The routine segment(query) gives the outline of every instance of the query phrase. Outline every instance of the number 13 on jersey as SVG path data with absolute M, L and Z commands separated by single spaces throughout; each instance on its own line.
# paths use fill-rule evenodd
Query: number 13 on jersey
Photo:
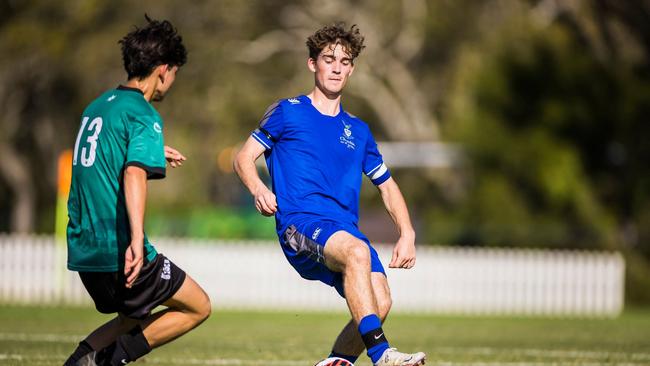
M 77 165 L 79 154 L 79 147 L 83 134 L 87 131 L 89 134 L 81 149 L 81 164 L 85 167 L 89 167 L 93 165 L 96 156 L 97 140 L 102 128 L 103 121 L 101 117 L 97 117 L 92 120 L 86 130 L 86 125 L 88 124 L 89 117 L 83 117 L 82 123 L 76 139 L 73 157 L 73 166 Z

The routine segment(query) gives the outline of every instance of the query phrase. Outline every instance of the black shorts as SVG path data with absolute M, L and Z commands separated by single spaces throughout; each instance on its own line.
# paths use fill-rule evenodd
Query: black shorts
M 94 301 L 96 309 L 102 313 L 120 313 L 130 318 L 142 319 L 148 316 L 154 308 L 168 300 L 178 291 L 185 279 L 186 273 L 163 255 L 159 253 L 153 260 L 144 264 L 131 289 L 125 287 L 125 275 L 121 272 L 79 272 L 80 277 L 86 289 Z

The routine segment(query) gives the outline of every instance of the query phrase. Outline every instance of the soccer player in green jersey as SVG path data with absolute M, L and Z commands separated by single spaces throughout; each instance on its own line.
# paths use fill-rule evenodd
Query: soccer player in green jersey
M 147 17 L 147 25 L 132 31 L 120 41 L 125 69 L 128 75 L 127 83 L 102 94 L 84 110 L 74 148 L 72 180 L 68 204 L 69 220 L 67 230 L 68 268 L 77 272 L 100 313 L 117 313 L 117 317 L 101 326 L 83 340 L 64 365 L 122 365 L 140 358 L 155 348 L 173 340 L 197 326 L 209 316 L 211 310 L 209 298 L 200 286 L 182 270 L 152 246 L 144 232 L 143 226 L 148 179 L 165 178 L 166 160 L 173 167 L 180 165 L 186 158 L 174 149 L 164 146 L 162 119 L 150 102 L 161 101 L 174 82 L 177 70 L 186 62 L 186 51 L 180 36 L 170 22 L 152 20 Z M 152 310 L 161 304 L 167 308 L 152 314 Z

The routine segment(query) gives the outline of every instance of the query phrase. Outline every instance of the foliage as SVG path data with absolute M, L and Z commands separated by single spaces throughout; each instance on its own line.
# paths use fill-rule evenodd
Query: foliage
M 644 246 L 644 241 L 621 241 L 620 227 L 640 216 L 648 205 L 637 201 L 647 194 L 648 153 L 637 137 L 647 135 L 650 130 L 644 120 L 644 108 L 630 107 L 631 102 L 640 107 L 650 102 L 649 78 L 631 65 L 605 64 L 592 57 L 578 39 L 565 28 L 560 25 L 541 30 L 531 27 L 518 33 L 506 28 L 499 37 L 465 56 L 464 67 L 459 68 L 456 91 L 449 110 L 447 130 L 450 138 L 461 142 L 467 151 L 466 170 L 471 174 L 465 196 L 432 213 L 432 221 L 441 224 L 456 220 L 469 223 L 455 230 L 437 231 L 437 226 L 432 226 L 432 235 L 447 235 L 439 240 L 470 244 L 527 245 L 558 247 L 622 249 L 626 244 Z
M 254 209 L 239 210 L 228 207 L 193 207 L 186 209 L 177 208 L 172 211 L 155 212 L 147 217 L 146 231 L 156 237 L 179 237 L 236 239 L 240 238 L 257 239 L 277 239 L 274 219 L 261 216 Z

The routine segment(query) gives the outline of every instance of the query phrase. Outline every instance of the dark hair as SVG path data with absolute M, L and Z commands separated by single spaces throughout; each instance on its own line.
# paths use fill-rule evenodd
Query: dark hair
M 334 24 L 326 26 L 318 30 L 308 38 L 306 44 L 309 50 L 309 58 L 316 59 L 323 49 L 329 45 L 336 44 L 341 44 L 345 50 L 347 52 L 351 55 L 352 59 L 355 59 L 365 47 L 363 44 L 364 38 L 361 34 L 356 24 L 351 26 L 349 30 L 345 30 L 345 22 L 338 22 Z
M 187 56 L 187 52 L 182 42 L 182 38 L 170 22 L 166 20 L 160 21 L 151 19 L 145 14 L 148 24 L 142 28 L 135 27 L 135 29 L 118 42 L 121 45 L 124 67 L 128 75 L 128 79 L 137 78 L 143 78 L 149 76 L 155 67 L 166 64 L 173 66 L 183 66 L 186 62 Z

